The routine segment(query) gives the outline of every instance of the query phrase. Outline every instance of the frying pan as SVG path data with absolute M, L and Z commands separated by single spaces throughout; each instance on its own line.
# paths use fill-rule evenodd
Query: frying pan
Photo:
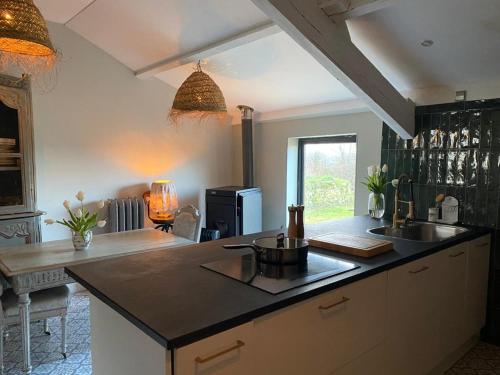
M 265 263 L 278 264 L 296 264 L 306 262 L 307 258 L 309 245 L 307 240 L 290 238 L 285 237 L 284 233 L 280 233 L 277 237 L 264 237 L 256 239 L 250 244 L 224 245 L 223 247 L 227 249 L 233 249 L 252 248 L 255 252 L 257 261 Z

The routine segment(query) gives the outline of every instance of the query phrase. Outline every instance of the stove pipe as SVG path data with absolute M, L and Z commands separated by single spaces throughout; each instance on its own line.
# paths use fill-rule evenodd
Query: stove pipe
M 243 183 L 244 187 L 253 187 L 254 183 L 253 158 L 253 124 L 252 115 L 254 110 L 250 106 L 240 105 L 236 107 L 241 111 L 242 129 L 242 145 L 243 167 Z

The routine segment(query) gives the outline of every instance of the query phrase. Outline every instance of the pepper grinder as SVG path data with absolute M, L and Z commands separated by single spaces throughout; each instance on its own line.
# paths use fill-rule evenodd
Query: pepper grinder
M 296 238 L 301 239 L 305 238 L 304 237 L 304 205 L 300 205 L 296 207 L 297 213 L 297 221 Z
M 297 236 L 297 224 L 296 220 L 297 212 L 297 207 L 292 204 L 293 205 L 288 207 L 289 215 L 288 236 L 290 238 L 296 238 Z

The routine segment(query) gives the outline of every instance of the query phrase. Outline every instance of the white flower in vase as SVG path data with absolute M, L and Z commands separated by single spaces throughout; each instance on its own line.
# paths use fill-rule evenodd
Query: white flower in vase
M 85 193 L 83 191 L 79 191 L 75 196 L 79 201 L 79 207 L 73 211 L 71 208 L 71 204 L 67 199 L 62 203 L 71 218 L 58 220 L 48 219 L 44 220 L 46 224 L 52 224 L 57 223 L 65 226 L 72 230 L 73 237 L 73 245 L 76 250 L 85 250 L 90 246 L 93 236 L 92 229 L 96 227 L 104 227 L 106 224 L 106 220 L 98 220 L 98 212 L 90 212 L 84 205 L 83 201 L 85 197 Z M 105 207 L 105 201 L 101 200 L 96 204 L 99 209 Z
M 382 218 L 385 212 L 385 200 L 384 193 L 387 185 L 391 183 L 387 181 L 387 177 L 388 167 L 385 163 L 381 168 L 380 165 L 368 166 L 368 176 L 363 183 L 367 188 L 370 193 L 368 199 L 368 211 L 371 217 L 378 219 Z
M 72 209 L 71 208 L 71 204 L 70 201 L 66 200 L 63 202 L 63 206 L 68 210 Z
M 80 201 L 81 203 L 85 198 L 85 194 L 82 190 L 78 191 L 76 195 L 75 194 L 76 199 Z

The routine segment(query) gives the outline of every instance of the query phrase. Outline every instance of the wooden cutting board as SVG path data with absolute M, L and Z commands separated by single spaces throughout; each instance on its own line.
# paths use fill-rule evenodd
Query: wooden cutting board
M 370 238 L 337 233 L 331 233 L 315 237 L 308 240 L 310 246 L 343 253 L 356 256 L 368 258 L 393 250 L 393 244 L 389 241 Z

